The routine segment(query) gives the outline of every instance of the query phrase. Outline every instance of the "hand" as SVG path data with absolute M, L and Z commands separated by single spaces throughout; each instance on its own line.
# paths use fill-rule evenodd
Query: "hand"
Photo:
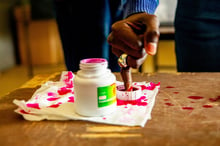
M 127 61 L 127 65 L 133 68 L 139 68 L 143 63 L 145 60 L 147 56 L 147 54 L 151 55 L 155 55 L 157 50 L 157 46 L 159 39 L 159 21 L 155 15 L 153 15 L 145 13 L 137 13 L 130 16 L 125 19 L 115 22 L 112 26 L 112 31 L 109 35 L 108 37 L 108 41 L 112 48 L 112 52 L 118 57 L 119 57 L 124 53 L 128 54 Z

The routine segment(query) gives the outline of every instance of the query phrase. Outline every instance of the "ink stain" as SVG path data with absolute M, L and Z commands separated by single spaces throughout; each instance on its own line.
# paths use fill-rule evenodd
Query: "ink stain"
M 173 92 L 174 94 L 178 94 L 180 92 Z
M 209 101 L 213 102 L 220 101 L 220 96 L 219 96 L 215 98 L 209 98 Z
M 204 108 L 212 108 L 214 106 L 210 105 L 203 105 Z
M 31 108 L 40 109 L 39 104 L 37 103 L 27 103 L 26 106 Z
M 56 108 L 60 106 L 60 104 L 62 104 L 60 101 L 59 103 L 51 105 L 48 107 L 55 108 Z
M 201 96 L 188 96 L 188 98 L 196 100 L 203 99 L 203 97 Z
M 48 101 L 54 101 L 60 98 L 58 97 L 50 97 L 52 98 L 47 98 Z
M 25 111 L 23 109 L 19 111 L 20 113 L 25 114 L 29 114 L 29 113 Z
M 176 87 L 170 86 L 166 86 L 166 88 L 174 88 Z
M 174 104 L 170 103 L 165 103 L 165 105 L 170 106 L 174 106 Z
M 145 101 L 146 97 L 147 96 L 141 96 L 139 99 L 135 100 L 123 100 L 117 99 L 117 106 L 126 105 L 128 104 L 142 106 L 147 106 L 148 103 Z
M 195 108 L 191 107 L 182 107 L 183 110 L 193 110 Z

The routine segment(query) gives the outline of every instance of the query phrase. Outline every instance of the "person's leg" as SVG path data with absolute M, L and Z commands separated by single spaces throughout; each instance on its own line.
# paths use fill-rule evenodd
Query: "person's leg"
M 197 1 L 185 0 L 179 0 L 177 7 L 175 21 L 175 44 L 177 63 L 177 70 L 180 72 L 199 72 L 216 71 L 220 71 L 220 14 L 220 10 L 212 11 L 206 8 L 214 6 L 215 8 L 214 2 L 208 4 L 204 1 L 200 1 L 200 7 L 198 7 Z M 217 7 L 217 0 L 216 5 Z
M 110 5 L 108 0 L 100 0 L 95 2 L 93 1 L 74 1 L 66 0 L 58 1 L 60 0 L 55 0 L 56 17 L 61 38 L 63 47 L 65 60 L 66 64 L 68 70 L 75 71 L 79 70 L 79 60 L 86 58 L 104 58 L 108 60 L 110 69 L 113 71 L 119 71 L 119 67 L 117 63 L 116 57 L 112 54 L 108 44 L 107 39 L 111 26 L 111 17 Z

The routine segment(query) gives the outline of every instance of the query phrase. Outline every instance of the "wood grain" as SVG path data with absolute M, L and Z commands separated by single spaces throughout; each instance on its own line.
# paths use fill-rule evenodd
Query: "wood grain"
M 152 119 L 148 121 L 144 128 L 138 127 L 115 126 L 95 123 L 84 121 L 47 121 L 33 122 L 24 120 L 22 117 L 13 111 L 17 108 L 12 102 L 13 99 L 20 99 L 28 100 L 39 86 L 42 83 L 48 80 L 59 80 L 59 74 L 49 75 L 39 75 L 31 80 L 25 85 L 0 99 L 0 145 L 3 146 L 30 146 L 38 145 L 43 146 L 68 145 L 75 145 L 79 146 L 90 145 L 106 145 L 117 146 L 121 145 L 125 146 L 144 145 L 190 145 L 194 146 L 199 145 L 214 146 L 220 145 L 220 101 L 218 100 L 214 102 L 209 99 L 220 97 L 220 73 L 190 73 L 168 74 L 157 73 L 155 74 L 132 74 L 133 81 L 161 82 L 161 87 L 159 93 L 156 98 L 156 102 L 152 112 Z M 204 98 L 196 100 L 188 98 L 188 96 L 200 96 Z M 122 81 L 119 73 L 115 73 L 118 80 Z M 183 109 L 183 107 L 192 107 L 193 110 L 187 109 Z M 203 107 L 205 105 L 210 105 L 213 106 L 208 108 Z

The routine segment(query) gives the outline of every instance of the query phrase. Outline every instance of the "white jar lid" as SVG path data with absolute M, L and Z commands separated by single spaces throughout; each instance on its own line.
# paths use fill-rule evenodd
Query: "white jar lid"
M 140 98 L 141 96 L 142 91 L 141 93 L 141 87 L 137 86 L 132 86 L 133 90 L 134 91 L 125 91 L 125 89 L 124 85 L 118 85 L 116 88 L 117 92 L 116 90 L 116 95 L 117 99 L 122 100 L 136 100 Z

